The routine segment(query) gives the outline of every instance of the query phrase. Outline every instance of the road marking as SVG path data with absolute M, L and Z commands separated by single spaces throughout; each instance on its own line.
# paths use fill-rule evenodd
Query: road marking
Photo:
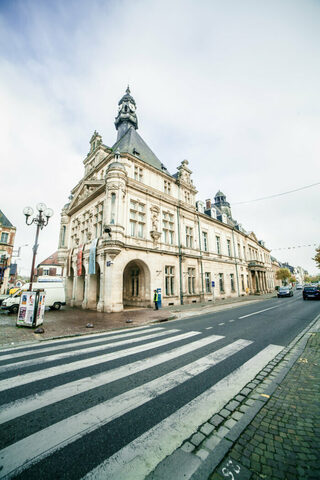
M 217 325 L 221 326 L 225 324 L 224 322 L 220 323 Z
M 183 441 L 194 433 L 200 425 L 204 423 L 228 402 L 272 360 L 283 348 L 282 346 L 270 345 L 253 357 L 209 389 L 178 410 L 124 447 L 87 474 L 83 479 L 90 480 L 133 480 L 143 480 L 167 456 L 171 454 L 180 446 Z M 131 476 L 134 471 L 134 477 Z
M 124 393 L 54 424 L 15 443 L 1 450 L 0 455 L 2 469 L 1 476 L 12 476 L 17 474 L 56 451 L 115 419 L 152 400 L 156 397 L 180 385 L 192 377 L 200 374 L 251 344 L 251 341 L 240 339 L 198 360 Z
M 160 332 L 150 334 L 146 335 L 142 335 L 137 338 L 131 338 L 109 343 L 78 350 L 76 349 L 71 351 L 49 356 L 39 357 L 33 358 L 35 359 L 23 360 L 15 363 L 4 365 L 0 367 L 0 373 L 7 372 L 11 370 L 15 370 L 35 365 L 53 362 L 54 361 L 72 357 L 84 355 L 88 353 L 97 352 L 124 345 L 128 345 L 142 341 L 154 338 L 165 336 L 170 334 L 170 332 L 176 333 L 181 330 L 176 329 L 174 330 L 168 330 Z M 133 335 L 140 335 L 140 332 L 138 332 Z
M 234 322 L 236 320 L 232 319 L 230 320 L 228 321 L 230 322 Z
M 281 305 L 275 305 L 277 306 L 270 307 L 266 309 L 265 309 L 255 312 L 239 317 L 237 318 L 241 319 L 254 315 L 270 310 L 276 308 L 277 308 Z
M 76 342 L 70 341 L 69 345 L 64 344 L 62 345 L 56 345 L 51 342 L 50 347 L 46 348 L 38 349 L 42 345 L 37 345 L 29 349 L 15 353 L 13 349 L 8 355 L 0 356 L 0 362 L 10 359 L 22 357 L 27 357 L 28 355 L 32 355 L 46 353 L 63 349 L 75 347 L 76 348 L 90 344 L 94 344 L 94 341 L 100 341 L 103 340 L 95 335 L 93 340 L 90 335 L 90 339 L 87 339 L 78 344 Z M 106 333 L 107 340 L 112 340 L 122 338 L 129 338 L 133 336 L 142 335 L 150 332 L 144 332 L 138 331 L 130 332 L 131 332 L 117 334 L 116 335 L 114 331 L 112 337 L 108 338 Z M 156 327 L 158 328 L 153 328 L 152 332 L 156 331 L 163 330 L 163 327 Z
M 0 424 L 4 423 L 13 419 L 41 408 L 81 393 L 112 382 L 152 367 L 166 362 L 170 360 L 194 351 L 219 340 L 225 338 L 222 336 L 212 335 L 173 349 L 171 351 L 162 353 L 112 370 L 61 385 L 52 389 L 36 394 L 24 399 L 15 401 L 6 405 L 1 405 L 0 418 Z
M 88 359 L 76 361 L 69 364 L 65 364 L 52 367 L 46 369 L 19 375 L 0 381 L 0 391 L 1 391 L 30 383 L 35 381 L 44 379 L 80 369 L 89 367 L 97 364 L 119 359 L 131 355 L 156 348 L 160 346 L 179 341 L 192 336 L 201 334 L 200 332 L 193 331 L 181 334 L 161 340 L 152 342 L 142 345 L 128 348 L 124 350 L 113 352 Z
M 210 326 L 212 327 L 206 327 L 206 330 L 212 329 L 214 327 Z
M 22 354 L 24 354 L 28 351 L 35 350 L 43 348 L 43 345 L 49 345 L 53 346 L 56 345 L 55 348 L 57 348 L 63 343 L 69 343 L 73 345 L 79 342 L 83 342 L 83 339 L 110 336 L 123 332 L 123 333 L 128 332 L 139 330 L 147 329 L 154 330 L 163 329 L 164 327 L 155 327 L 148 325 L 137 327 L 132 327 L 115 330 L 108 332 L 102 332 L 94 334 L 90 334 L 80 335 L 76 337 L 57 338 L 45 341 L 41 340 L 38 344 L 33 344 L 14 346 L 0 350 L 0 354 L 7 352 L 12 353 L 18 350 L 20 351 L 23 350 Z M 0 359 L 4 357 L 0 357 Z M 65 348 L 65 346 L 62 347 Z

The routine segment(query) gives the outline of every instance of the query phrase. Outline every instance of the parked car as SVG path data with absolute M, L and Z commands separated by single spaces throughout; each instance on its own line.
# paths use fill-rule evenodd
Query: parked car
M 278 295 L 277 293 L 278 298 L 281 297 L 289 297 L 293 296 L 293 291 L 291 286 L 281 286 L 278 291 Z
M 302 290 L 303 289 L 303 285 L 301 284 L 297 284 L 296 286 L 296 290 Z
M 303 290 L 303 298 L 304 300 L 311 299 L 320 299 L 320 287 L 318 286 L 310 285 L 306 285 Z
M 53 282 L 50 281 L 46 282 L 40 281 L 42 282 L 34 282 L 32 285 L 33 290 L 40 289 L 45 289 L 45 306 L 51 309 L 55 310 L 59 310 L 61 306 L 66 304 L 65 299 L 65 291 L 63 283 Z M 21 287 L 14 295 L 10 296 L 3 300 L 1 305 L 1 309 L 5 310 L 9 310 L 10 313 L 17 313 L 19 309 L 20 301 L 20 297 L 23 291 L 27 291 L 29 287 L 28 283 Z

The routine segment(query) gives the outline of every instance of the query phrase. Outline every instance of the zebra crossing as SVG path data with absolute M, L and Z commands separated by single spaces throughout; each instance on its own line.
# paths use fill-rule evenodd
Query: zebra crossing
M 144 479 L 163 458 L 174 451 L 187 437 L 226 403 L 284 347 L 276 345 L 267 345 L 261 349 L 252 340 L 227 338 L 209 331 L 185 330 L 155 326 L 146 326 L 76 338 L 43 342 L 39 345 L 32 345 L 0 350 L 0 478 L 31 478 Z

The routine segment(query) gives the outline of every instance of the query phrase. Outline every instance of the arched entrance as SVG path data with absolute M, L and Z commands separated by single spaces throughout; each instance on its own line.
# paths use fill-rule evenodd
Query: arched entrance
M 123 307 L 147 307 L 151 305 L 150 284 L 150 272 L 148 267 L 142 260 L 133 260 L 127 264 L 124 270 L 123 277 Z

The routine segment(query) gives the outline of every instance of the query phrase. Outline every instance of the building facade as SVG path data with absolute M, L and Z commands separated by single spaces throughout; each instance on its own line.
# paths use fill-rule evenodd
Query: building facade
M 232 218 L 230 206 L 221 190 L 216 194 L 214 201 L 196 202 L 197 191 L 192 180 L 192 174 L 187 160 L 182 161 L 172 176 L 137 132 L 138 125 L 135 102 L 128 87 L 126 93 L 119 102 L 119 110 L 115 121 L 117 140 L 111 149 L 103 144 L 101 136 L 95 131 L 90 141 L 90 150 L 84 161 L 84 176 L 71 192 L 70 201 L 62 210 L 58 260 L 64 267 L 67 301 L 70 305 L 107 312 L 121 311 L 124 307 L 147 307 L 152 305 L 153 290 L 161 289 L 162 305 L 173 305 L 203 301 L 270 291 L 274 290 L 274 279 L 269 251 L 253 232 L 247 232 Z
M 0 209 L 0 294 L 4 294 L 7 293 L 9 277 L 12 256 L 15 237 L 16 229 Z
M 59 264 L 58 259 L 58 252 L 54 252 L 54 253 L 37 265 L 36 272 L 36 277 L 43 276 L 59 276 L 59 277 L 63 275 L 63 266 Z

